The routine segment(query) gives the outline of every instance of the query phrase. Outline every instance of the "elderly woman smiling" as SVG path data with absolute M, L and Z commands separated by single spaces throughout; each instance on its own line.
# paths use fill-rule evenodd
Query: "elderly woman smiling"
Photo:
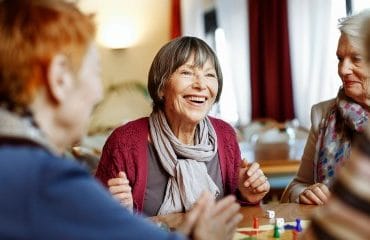
M 370 91 L 369 84 L 370 76 L 364 56 L 364 34 L 361 30 L 361 26 L 365 19 L 370 16 L 370 9 L 356 15 L 348 17 L 341 22 L 339 28 L 341 32 L 337 48 L 338 66 L 338 74 L 342 81 L 342 85 L 336 98 L 317 104 L 312 107 L 311 116 L 312 125 L 305 149 L 300 168 L 297 175 L 287 188 L 282 197 L 282 202 L 297 202 L 307 204 L 322 204 L 326 203 L 330 194 L 330 189 L 338 170 L 349 157 L 353 136 L 357 132 L 362 132 L 368 122 L 370 106 Z
M 259 202 L 269 190 L 269 183 L 257 163 L 248 166 L 242 161 L 239 148 L 233 128 L 224 121 L 207 116 L 213 104 L 219 100 L 222 89 L 222 74 L 217 57 L 210 47 L 203 41 L 194 37 L 182 37 L 169 42 L 161 48 L 154 59 L 149 72 L 148 87 L 153 103 L 153 111 L 149 118 L 142 118 L 126 124 L 116 129 L 108 139 L 104 147 L 101 160 L 95 175 L 108 187 L 111 193 L 125 206 L 143 212 L 149 216 L 189 210 L 203 191 L 210 191 L 217 199 L 229 194 L 237 194 L 240 200 L 253 204 Z

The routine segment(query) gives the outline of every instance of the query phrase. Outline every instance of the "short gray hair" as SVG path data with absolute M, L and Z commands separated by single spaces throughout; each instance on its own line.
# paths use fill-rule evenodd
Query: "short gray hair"
M 218 81 L 218 90 L 216 98 L 216 103 L 219 99 L 222 91 L 223 79 L 220 65 L 217 57 L 215 53 L 206 42 L 198 38 L 186 36 L 184 37 L 176 38 L 163 46 L 156 55 L 149 70 L 148 81 L 148 90 L 153 102 L 153 107 L 155 111 L 163 108 L 163 100 L 160 96 L 160 92 L 163 90 L 171 75 L 181 66 L 186 63 L 193 54 L 195 65 L 201 67 L 209 60 L 211 61 L 215 69 Z
M 362 26 L 363 28 L 362 32 L 363 31 L 365 35 L 365 39 L 364 46 L 366 58 L 368 66 L 369 69 L 370 67 L 370 16 L 369 16 L 366 21 L 365 21 Z
M 339 25 L 339 29 L 341 33 L 346 35 L 353 46 L 361 51 L 363 51 L 364 47 L 364 43 L 365 35 L 364 31 L 362 30 L 362 26 L 366 19 L 370 18 L 370 9 L 365 9 L 357 14 L 341 19 Z

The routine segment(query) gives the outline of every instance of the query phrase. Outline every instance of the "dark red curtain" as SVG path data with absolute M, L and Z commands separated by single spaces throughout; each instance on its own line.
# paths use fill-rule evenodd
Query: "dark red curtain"
M 171 0 L 171 26 L 170 35 L 171 39 L 181 36 L 181 10 L 180 1 L 182 0 Z
M 279 121 L 283 121 L 294 118 L 293 98 L 290 61 L 289 45 L 288 24 L 287 0 L 249 0 L 250 45 L 251 75 L 252 115 L 252 119 L 261 118 L 272 118 Z

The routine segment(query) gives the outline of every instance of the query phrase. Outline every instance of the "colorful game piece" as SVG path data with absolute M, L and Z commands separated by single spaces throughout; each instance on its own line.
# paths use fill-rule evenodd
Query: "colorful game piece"
M 293 240 L 298 240 L 298 232 L 295 230 L 293 230 Z
M 259 227 L 259 219 L 257 217 L 253 217 L 253 227 L 254 229 L 258 229 Z
M 284 227 L 284 221 L 285 223 L 284 218 L 276 218 L 275 221 L 275 225 L 277 225 L 279 229 L 285 228 Z
M 297 226 L 290 224 L 286 224 L 285 226 L 284 224 L 284 229 L 287 230 L 295 230 L 295 227 Z
M 297 218 L 296 220 L 296 224 L 295 229 L 297 232 L 302 232 L 301 219 Z
M 275 216 L 275 212 L 271 210 L 267 210 L 265 216 L 270 219 L 274 218 Z
M 274 233 L 273 237 L 276 238 L 280 238 L 280 234 L 278 225 L 276 223 L 274 229 Z

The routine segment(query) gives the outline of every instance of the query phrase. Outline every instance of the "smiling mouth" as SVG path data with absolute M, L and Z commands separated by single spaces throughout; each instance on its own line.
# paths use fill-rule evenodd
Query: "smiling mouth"
M 184 98 L 189 101 L 197 104 L 201 104 L 206 102 L 208 98 L 203 96 L 185 96 Z
M 344 81 L 344 84 L 348 86 L 355 84 L 362 84 L 360 82 L 356 81 Z

